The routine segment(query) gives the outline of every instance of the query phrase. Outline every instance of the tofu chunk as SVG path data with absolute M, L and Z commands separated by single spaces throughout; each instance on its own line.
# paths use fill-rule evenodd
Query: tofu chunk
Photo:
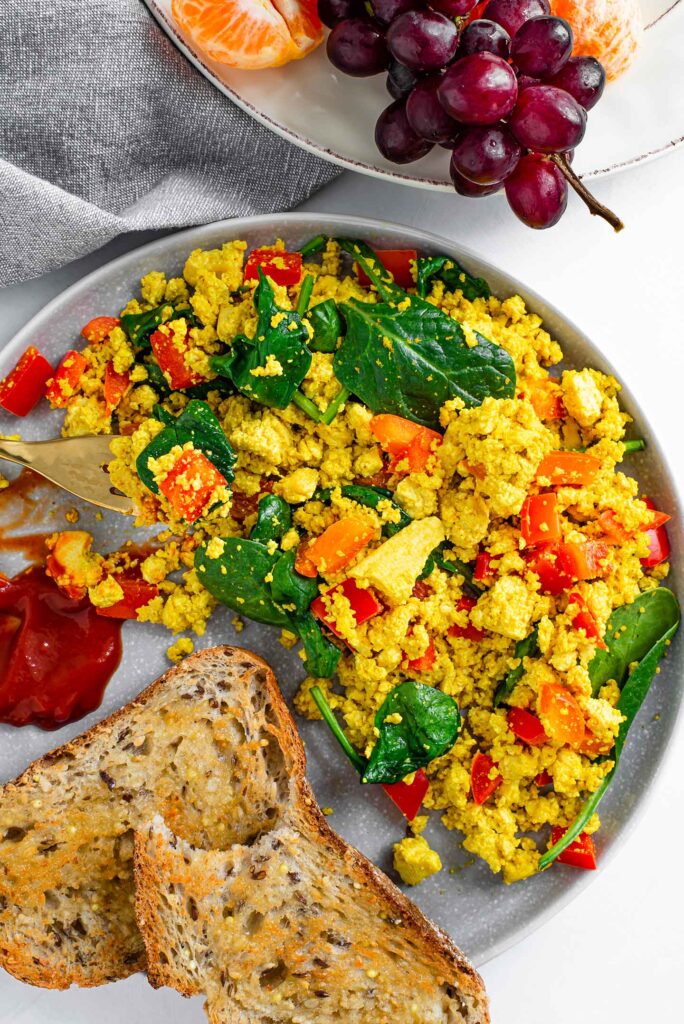
M 470 615 L 471 621 L 476 628 L 493 632 L 516 641 L 524 639 L 530 631 L 536 596 L 528 588 L 522 579 L 512 576 L 506 576 L 499 578 L 480 599 Z
M 360 584 L 376 588 L 391 604 L 401 604 L 409 599 L 416 580 L 423 569 L 429 555 L 445 539 L 444 528 L 439 518 L 432 516 L 412 523 L 386 541 L 353 568 L 350 575 L 356 578 Z

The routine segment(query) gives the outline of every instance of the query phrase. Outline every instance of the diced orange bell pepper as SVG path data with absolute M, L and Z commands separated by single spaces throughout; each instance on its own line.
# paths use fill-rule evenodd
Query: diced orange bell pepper
M 503 779 L 500 774 L 492 775 L 493 770 L 497 767 L 491 757 L 478 751 L 475 755 L 471 765 L 471 790 L 475 804 L 482 805 L 489 798 L 502 783 Z
M 113 362 L 111 359 L 105 367 L 104 380 L 104 390 L 105 404 L 108 412 L 111 412 L 120 402 L 130 387 L 130 377 L 127 372 L 121 373 L 117 372 L 114 368 Z
M 400 250 L 390 250 L 376 249 L 374 254 L 386 270 L 391 273 L 395 284 L 405 289 L 413 287 L 415 283 L 413 270 L 417 260 L 417 251 L 412 249 Z M 358 280 L 361 285 L 368 287 L 371 282 L 365 272 L 359 265 L 355 264 Z
M 599 516 L 597 521 L 600 528 L 604 535 L 612 542 L 617 544 L 621 544 L 630 540 L 633 536 L 620 522 L 613 510 L 608 509 L 603 511 Z
M 581 708 L 573 696 L 563 685 L 552 682 L 541 683 L 539 695 L 539 709 L 546 732 L 552 741 L 563 745 L 580 746 L 585 735 L 585 720 Z
M 597 865 L 595 849 L 592 837 L 583 831 L 556 859 L 559 863 L 589 870 L 595 870 Z M 551 845 L 557 843 L 568 829 L 558 826 L 552 828 L 551 839 Z
M 54 376 L 47 384 L 46 397 L 53 408 L 65 408 L 71 399 L 80 389 L 81 378 L 87 365 L 87 360 L 81 353 L 71 349 L 62 359 Z
M 372 589 L 360 587 L 353 578 L 349 578 L 326 592 L 326 597 L 339 591 L 349 602 L 356 625 L 360 625 L 383 611 L 383 606 Z M 311 612 L 319 619 L 324 622 L 333 633 L 340 637 L 335 621 L 331 616 L 326 607 L 323 596 L 316 597 L 310 607 Z
M 509 727 L 518 739 L 531 746 L 541 746 L 548 742 L 548 737 L 539 718 L 528 710 L 517 707 L 511 707 L 508 712 L 507 719 Z
M 466 626 L 461 626 L 457 624 L 453 624 L 448 628 L 447 632 L 449 636 L 463 638 L 475 642 L 481 642 L 485 636 L 485 631 L 476 628 L 470 621 Z M 457 611 L 471 611 L 478 602 L 474 599 L 463 595 L 458 601 L 457 606 Z
M 536 472 L 537 479 L 543 481 L 545 486 L 586 486 L 592 483 L 598 473 L 601 464 L 599 459 L 587 453 L 568 451 L 553 451 L 544 456 L 539 465 Z
M 285 251 L 271 248 L 261 248 L 252 250 L 245 265 L 244 272 L 244 282 L 259 281 L 259 269 L 277 285 L 288 287 L 298 284 L 302 275 L 302 253 Z
M 352 561 L 375 536 L 375 529 L 367 520 L 352 516 L 348 516 L 334 522 L 308 546 L 307 557 L 322 575 L 333 575 L 340 571 Z
M 601 541 L 590 540 L 583 543 L 577 542 L 566 542 L 558 545 L 558 561 L 560 568 L 576 581 L 588 580 L 607 575 L 610 570 L 610 566 L 607 562 L 610 550 L 607 544 Z
M 558 382 L 549 377 L 528 382 L 529 399 L 539 418 L 543 421 L 557 420 L 565 418 L 567 414 L 562 398 L 562 390 Z
M 405 418 L 391 414 L 378 414 L 370 420 L 370 429 L 383 448 L 391 457 L 389 469 L 394 472 L 402 461 L 407 460 L 409 472 L 418 472 L 425 469 L 435 447 L 442 443 L 443 438 L 439 433 Z
M 195 450 L 188 450 L 182 452 L 175 464 L 159 484 L 159 489 L 169 502 L 177 515 L 189 523 L 194 523 L 201 515 L 210 502 L 217 487 L 226 486 L 226 480 L 216 467 L 202 452 Z
M 543 493 L 538 495 L 528 496 L 523 503 L 520 514 L 522 538 L 527 546 L 558 542 L 561 538 L 561 522 L 557 504 L 557 499 L 555 493 Z
M 83 327 L 80 333 L 90 344 L 97 344 L 107 340 L 112 330 L 120 325 L 120 320 L 118 317 L 104 316 L 100 316 L 92 319 Z
M 431 457 L 438 446 L 442 444 L 443 438 L 437 431 L 421 426 L 420 430 L 409 444 L 406 450 L 405 456 L 408 460 L 410 473 L 415 473 L 425 470 Z
M 581 744 L 576 748 L 579 753 L 592 758 L 608 754 L 614 745 L 614 739 L 599 739 L 591 730 L 586 729 L 584 738 Z
M 139 609 L 159 595 L 158 587 L 138 577 L 127 577 L 123 574 L 114 576 L 116 580 L 122 588 L 124 595 L 118 602 L 108 607 L 95 608 L 98 615 L 120 619 L 136 619 Z
M 53 370 L 50 364 L 34 346 L 29 346 L 20 358 L 13 370 L 0 382 L 0 406 L 14 415 L 22 417 L 27 415 L 35 406 L 45 393 L 48 380 L 53 376 Z
M 582 630 L 588 639 L 597 640 L 596 646 L 606 650 L 606 645 L 601 635 L 594 617 L 582 595 L 576 592 L 572 592 L 568 598 L 568 607 L 571 611 L 575 609 L 572 621 L 573 627 L 577 630 Z
M 427 648 L 420 656 L 414 659 L 407 660 L 406 665 L 407 669 L 412 672 L 426 672 L 433 668 L 436 658 L 436 651 L 433 638 L 429 637 Z
M 308 555 L 309 545 L 308 541 L 299 545 L 297 549 L 294 566 L 295 570 L 301 575 L 310 578 L 316 578 L 318 575 L 318 570 L 316 566 L 310 559 Z
M 161 370 L 167 378 L 173 390 L 182 390 L 200 383 L 203 379 L 201 375 L 187 365 L 186 360 L 186 355 L 189 348 L 189 335 L 187 335 L 181 347 L 177 347 L 174 337 L 159 329 L 150 334 L 150 342 L 153 353 Z

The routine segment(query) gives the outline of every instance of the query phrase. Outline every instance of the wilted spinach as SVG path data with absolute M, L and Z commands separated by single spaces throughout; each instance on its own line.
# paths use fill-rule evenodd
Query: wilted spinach
M 382 302 L 374 303 L 351 299 L 339 307 L 347 323 L 347 331 L 334 359 L 334 370 L 339 380 L 374 412 L 394 413 L 433 428 L 439 427 L 439 409 L 449 399 L 460 396 L 466 407 L 479 405 L 487 397 L 504 398 L 514 396 L 516 378 L 513 360 L 506 350 L 477 334 L 477 345 L 469 348 L 461 325 L 432 304 L 399 288 L 364 243 L 343 239 L 339 242 L 345 250 L 351 253 L 375 286 Z
M 342 333 L 342 321 L 338 311 L 337 305 L 333 299 L 328 299 L 315 305 L 309 309 L 307 316 L 313 331 L 313 335 L 309 342 L 309 348 L 313 351 L 329 353 L 336 352 L 338 341 Z
M 210 392 L 215 391 L 226 396 L 234 393 L 235 389 L 230 380 L 222 377 L 217 377 L 181 390 L 188 399 L 204 400 Z M 172 389 L 157 362 L 153 357 L 147 357 L 142 364 L 148 375 L 147 382 L 161 398 L 165 398 L 172 393 Z
M 250 534 L 250 539 L 259 541 L 264 544 L 271 540 L 279 541 L 291 527 L 292 518 L 290 506 L 284 499 L 275 495 L 269 494 L 262 497 L 258 503 L 257 518 Z
M 418 295 L 425 298 L 428 293 L 430 281 L 435 278 L 445 283 L 449 291 L 460 290 L 467 300 L 472 301 L 477 298 L 489 298 L 492 294 L 486 279 L 473 277 L 454 258 L 443 255 L 438 256 L 419 257 L 417 261 L 417 287 Z
M 665 588 L 659 588 L 644 595 L 624 610 L 637 609 L 646 602 L 652 606 L 642 614 L 650 618 L 650 625 L 639 628 L 635 619 L 620 622 L 620 627 L 626 625 L 627 629 L 615 637 L 616 629 L 605 637 L 609 647 L 607 654 L 610 661 L 601 659 L 592 679 L 594 684 L 610 668 L 611 674 L 605 677 L 620 680 L 613 671 L 623 678 L 627 667 L 637 661 L 623 684 L 617 708 L 624 716 L 612 752 L 601 760 L 613 760 L 613 766 L 596 791 L 587 799 L 578 815 L 559 841 L 547 850 L 540 859 L 539 871 L 546 869 L 584 830 L 597 808 L 616 772 L 628 733 L 646 697 L 660 661 L 680 624 L 680 609 L 675 596 Z M 614 645 L 621 648 L 611 653 L 611 638 Z M 648 650 L 643 649 L 650 638 L 652 645 Z M 660 619 L 656 623 L 656 614 L 660 614 Z
M 383 488 L 358 485 L 345 485 L 340 488 L 342 497 L 352 500 L 363 506 L 376 509 L 381 502 L 387 502 L 400 514 L 397 522 L 383 523 L 382 530 L 383 537 L 391 537 L 412 522 L 411 518 L 393 499 L 391 492 Z M 315 492 L 312 499 L 328 504 L 331 500 L 332 488 L 325 488 Z
M 138 349 L 150 347 L 150 335 L 162 324 L 177 318 L 185 318 L 189 325 L 195 327 L 202 327 L 201 323 L 190 307 L 177 307 L 170 303 L 164 303 L 152 309 L 136 314 L 126 314 L 121 317 L 120 324 L 132 345 Z
M 136 460 L 136 468 L 142 483 L 154 493 L 158 493 L 158 488 L 148 464 L 150 458 L 157 459 L 166 454 L 176 445 L 184 446 L 189 441 L 209 459 L 229 483 L 233 480 L 236 456 L 219 423 L 209 406 L 204 402 L 197 400 L 191 400 L 183 411 L 176 417 L 157 406 L 155 416 L 166 424 L 164 428 L 145 448 Z
M 309 369 L 312 356 L 306 344 L 309 334 L 300 314 L 293 311 L 279 309 L 275 302 L 273 288 L 259 267 L 259 283 L 255 299 L 258 321 L 254 338 L 241 335 L 234 337 L 229 352 L 212 358 L 211 365 L 215 373 L 229 378 L 238 390 L 252 400 L 276 408 L 285 408 L 290 402 Z M 273 375 L 269 371 L 275 360 L 278 372 Z
M 508 672 L 497 688 L 493 702 L 495 707 L 506 701 L 510 696 L 524 673 L 523 658 L 531 657 L 538 652 L 538 629 L 536 626 L 529 635 L 515 644 L 514 657 L 519 660 L 519 664 Z

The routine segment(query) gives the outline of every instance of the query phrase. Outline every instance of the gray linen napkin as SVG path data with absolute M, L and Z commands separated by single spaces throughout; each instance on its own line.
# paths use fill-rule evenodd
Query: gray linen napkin
M 97 248 L 121 232 L 196 224 L 244 214 L 273 211 L 294 206 L 338 174 L 337 168 L 288 144 L 244 114 L 196 71 L 165 36 L 139 0 L 0 0 L 0 285 L 37 276 Z

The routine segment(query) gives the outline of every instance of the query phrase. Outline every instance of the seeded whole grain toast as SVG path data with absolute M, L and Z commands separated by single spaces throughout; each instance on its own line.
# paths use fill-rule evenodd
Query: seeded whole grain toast
M 148 975 L 153 986 L 169 985 L 186 995 L 206 993 L 208 1018 L 216 1024 L 330 1024 L 349 1020 L 363 1024 L 487 1024 L 487 1001 L 481 979 L 456 947 L 383 874 L 330 830 L 306 782 L 304 748 L 269 667 L 250 652 L 223 646 L 196 654 L 148 688 L 137 700 L 82 737 L 38 762 L 0 793 L 0 963 L 19 978 L 50 987 L 99 984 L 145 966 L 141 934 L 147 949 Z M 135 905 L 131 855 L 135 847 Z

